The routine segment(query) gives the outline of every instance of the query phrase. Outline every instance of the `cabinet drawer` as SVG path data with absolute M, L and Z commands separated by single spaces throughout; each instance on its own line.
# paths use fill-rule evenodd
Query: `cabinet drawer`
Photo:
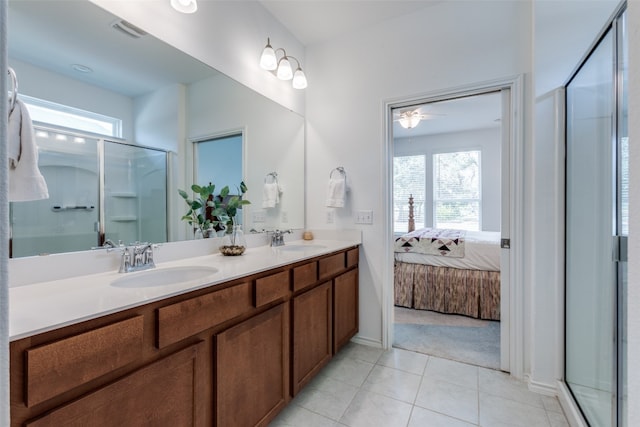
M 157 347 L 161 348 L 199 333 L 253 309 L 250 282 L 246 282 L 217 291 L 157 309 L 158 327 Z
M 313 284 L 317 281 L 318 271 L 318 266 L 317 262 L 310 262 L 308 264 L 294 268 L 293 271 L 293 288 L 294 292 Z
M 255 282 L 255 306 L 259 307 L 287 296 L 290 290 L 290 276 L 288 270 L 258 279 Z
M 345 269 L 345 252 L 330 256 L 319 260 L 319 279 L 321 280 L 325 279 L 342 271 Z
M 137 316 L 130 319 L 102 327 L 48 344 L 26 350 L 26 405 L 32 406 L 72 389 L 135 361 L 140 357 L 143 347 L 143 316 Z
M 358 264 L 359 260 L 359 248 L 355 248 L 348 251 L 346 256 L 347 258 L 347 262 L 346 267 L 349 268 Z
M 43 416 L 24 423 L 28 427 L 90 426 L 95 427 L 136 426 L 205 426 L 203 404 L 198 401 L 206 385 L 198 355 L 204 351 L 204 344 L 201 342 L 150 364 L 118 380 L 48 412 Z

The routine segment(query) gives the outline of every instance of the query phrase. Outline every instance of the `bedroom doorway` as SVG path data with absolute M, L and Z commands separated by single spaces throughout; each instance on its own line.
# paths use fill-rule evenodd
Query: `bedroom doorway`
M 392 285 L 388 288 L 387 345 L 504 371 L 511 371 L 510 287 L 512 274 L 510 245 L 512 206 L 512 163 L 511 146 L 514 142 L 513 84 L 500 84 L 388 104 L 388 162 L 389 220 Z

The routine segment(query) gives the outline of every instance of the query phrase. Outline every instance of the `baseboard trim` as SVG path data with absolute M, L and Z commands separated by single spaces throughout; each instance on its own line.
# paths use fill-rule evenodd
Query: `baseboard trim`
M 351 339 L 351 341 L 355 343 L 378 348 L 383 348 L 383 344 L 380 340 L 376 340 L 369 338 L 357 336 L 356 336 Z
M 556 385 L 542 382 L 533 381 L 529 376 L 528 381 L 528 387 L 530 391 L 549 396 L 554 396 L 554 397 L 558 395 L 558 391 Z
M 589 425 L 583 417 L 581 412 L 566 385 L 562 380 L 557 382 L 558 397 L 560 404 L 571 427 L 588 427 Z

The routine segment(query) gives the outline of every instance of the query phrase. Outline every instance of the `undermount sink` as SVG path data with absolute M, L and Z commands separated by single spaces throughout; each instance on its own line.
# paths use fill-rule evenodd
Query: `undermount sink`
M 200 279 L 204 279 L 217 273 L 218 269 L 212 267 L 200 266 L 188 266 L 183 267 L 159 268 L 137 272 L 128 273 L 111 282 L 111 286 L 125 288 L 141 288 L 163 286 L 188 282 Z
M 278 250 L 287 252 L 306 251 L 312 251 L 324 249 L 326 248 L 326 246 L 313 244 L 294 244 L 292 245 L 286 245 L 277 247 Z

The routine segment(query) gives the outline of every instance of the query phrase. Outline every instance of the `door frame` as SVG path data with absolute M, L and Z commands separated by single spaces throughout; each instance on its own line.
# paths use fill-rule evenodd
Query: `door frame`
M 501 249 L 501 263 L 508 259 L 508 268 L 501 275 L 501 370 L 508 371 L 516 378 L 522 379 L 524 375 L 525 320 L 523 260 L 524 234 L 524 135 L 523 131 L 524 113 L 524 87 L 522 74 L 505 78 L 412 96 L 386 100 L 383 104 L 383 122 L 385 126 L 385 141 L 382 154 L 383 222 L 383 249 L 386 256 L 382 266 L 383 283 L 382 290 L 382 324 L 383 330 L 382 343 L 384 348 L 388 349 L 392 346 L 394 321 L 393 314 L 394 301 L 393 248 L 393 190 L 392 186 L 393 170 L 393 109 L 417 104 L 434 102 L 448 99 L 499 91 L 509 89 L 509 124 L 503 124 L 503 135 L 508 135 L 510 152 L 507 159 L 503 157 L 503 180 L 508 177 L 507 201 L 505 202 L 504 185 L 502 208 L 503 216 L 502 223 L 509 226 L 500 231 L 502 239 L 510 239 L 510 249 Z

